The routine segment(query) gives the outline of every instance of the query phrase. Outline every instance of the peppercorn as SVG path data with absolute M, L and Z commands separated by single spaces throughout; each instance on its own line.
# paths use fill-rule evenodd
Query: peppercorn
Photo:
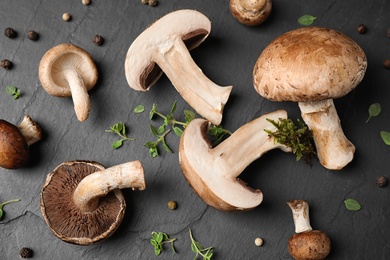
M 168 202 L 168 208 L 172 210 L 175 210 L 177 207 L 177 203 L 176 202 L 171 200 L 171 201 Z
M 379 177 L 378 176 L 376 180 L 377 186 L 382 187 L 386 186 L 388 181 L 387 181 L 386 177 L 382 176 Z
M 65 13 L 62 15 L 62 19 L 65 21 L 70 21 L 72 17 L 71 16 L 69 13 Z
M 82 4 L 85 5 L 89 5 L 91 1 L 89 0 L 82 0 Z
M 357 28 L 358 33 L 363 34 L 367 31 L 367 27 L 365 25 L 361 24 L 359 24 Z
M 31 30 L 27 32 L 27 35 L 28 39 L 33 40 L 31 41 L 35 41 L 38 40 L 39 36 L 39 34 L 35 31 Z
M 385 68 L 390 69 L 390 59 L 385 59 L 387 60 L 384 60 L 383 64 Z
M 258 238 L 255 239 L 255 245 L 259 247 L 263 245 L 264 242 L 263 239 L 258 237 Z
M 23 247 L 20 251 L 20 256 L 23 258 L 30 258 L 33 256 L 33 252 L 32 249 L 25 247 Z
M 12 68 L 13 65 L 12 62 L 6 59 L 4 59 L 0 61 L 0 67 L 1 67 L 7 70 Z
M 100 35 L 95 35 L 93 38 L 93 43 L 98 46 L 102 45 L 104 42 L 104 38 Z
M 17 32 L 12 28 L 9 27 L 5 29 L 4 34 L 6 37 L 11 38 L 16 38 L 17 34 Z
M 149 0 L 141 0 L 141 3 L 147 5 L 149 5 Z
M 149 0 L 148 3 L 150 6 L 154 6 L 153 7 L 158 5 L 158 1 L 156 0 Z

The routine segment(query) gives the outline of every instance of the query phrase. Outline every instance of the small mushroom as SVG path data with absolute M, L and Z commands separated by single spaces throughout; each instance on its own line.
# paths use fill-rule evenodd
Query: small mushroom
M 36 122 L 32 120 L 30 116 L 26 115 L 18 127 L 4 120 L 0 120 L 0 167 L 11 169 L 16 169 L 24 166 L 28 162 L 29 158 L 29 146 L 39 141 L 42 137 L 42 131 L 40 127 Z
M 270 150 L 278 148 L 284 151 L 291 151 L 287 147 L 278 143 L 263 130 L 266 129 L 273 131 L 277 128 L 266 119 L 277 121 L 281 118 L 287 118 L 287 112 L 283 110 L 278 110 L 264 115 L 242 126 L 229 137 L 221 143 L 215 147 L 211 147 L 210 141 L 206 137 L 209 124 L 208 120 L 200 119 L 195 119 L 191 121 L 185 129 L 181 138 L 179 149 L 179 158 L 181 169 L 185 177 L 194 190 L 203 200 L 207 204 L 217 209 L 224 211 L 231 211 L 248 210 L 257 206 L 262 202 L 263 196 L 262 192 L 258 189 L 252 189 L 238 177 L 250 163 L 257 159 Z
M 98 77 L 98 72 L 94 62 L 88 52 L 72 44 L 61 44 L 52 48 L 45 53 L 42 58 L 39 65 L 39 78 L 42 86 L 48 94 L 58 97 L 72 97 L 76 114 L 79 121 L 84 121 L 88 118 L 90 111 L 90 101 L 88 93 L 96 84 Z
M 223 110 L 231 92 L 232 86 L 224 87 L 218 86 L 205 76 L 202 71 L 196 64 L 188 51 L 195 48 L 199 45 L 206 39 L 210 32 L 211 24 L 210 20 L 201 13 L 194 10 L 179 10 L 170 13 L 164 16 L 155 22 L 139 35 L 129 48 L 126 56 L 125 65 L 125 72 L 128 84 L 132 88 L 139 91 L 147 91 L 160 77 L 164 72 L 176 89 L 188 104 L 201 115 L 217 126 L 221 123 Z
M 309 213 L 309 205 L 307 201 L 301 200 L 293 200 L 293 201 L 286 202 L 291 209 L 293 214 L 293 218 L 295 226 L 295 232 L 297 233 L 290 237 L 288 244 L 288 250 L 292 257 L 297 260 L 318 260 L 325 259 L 330 252 L 331 248 L 331 243 L 329 237 L 323 232 L 319 230 L 313 230 L 310 224 Z
M 111 236 L 121 223 L 125 212 L 126 206 L 125 200 L 120 189 L 127 188 L 131 188 L 134 190 L 145 190 L 144 172 L 140 161 L 134 161 L 111 167 L 106 169 L 99 163 L 87 161 L 71 161 L 63 163 L 57 167 L 48 175 L 45 183 L 42 188 L 40 198 L 41 198 L 40 205 L 43 216 L 48 226 L 56 236 L 65 242 L 82 245 L 88 245 L 96 242 Z
M 254 86 L 259 95 L 274 101 L 291 101 L 298 102 L 302 117 L 312 132 L 317 149 L 317 153 L 320 163 L 325 167 L 332 170 L 339 170 L 346 166 L 354 157 L 355 147 L 345 136 L 334 104 L 333 99 L 342 97 L 355 88 L 363 79 L 367 66 L 367 60 L 364 52 L 357 43 L 342 33 L 330 29 L 314 27 L 305 27 L 285 33 L 273 41 L 263 50 L 256 63 L 253 72 Z
M 262 24 L 269 16 L 272 10 L 272 0 L 230 0 L 229 6 L 232 14 L 240 23 L 250 26 L 256 26 Z

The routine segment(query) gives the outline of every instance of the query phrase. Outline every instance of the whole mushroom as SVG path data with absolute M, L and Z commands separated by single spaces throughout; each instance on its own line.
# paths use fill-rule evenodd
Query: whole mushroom
M 288 250 L 292 257 L 297 260 L 318 260 L 325 259 L 329 255 L 331 248 L 331 243 L 329 238 L 323 231 L 317 230 L 313 230 L 310 224 L 309 211 L 309 204 L 304 200 L 294 200 L 292 201 L 286 202 L 292 211 L 296 234 L 290 237 L 288 244 Z
M 90 99 L 88 93 L 96 84 L 98 77 L 98 72 L 95 64 L 88 52 L 77 46 L 70 44 L 60 44 L 48 50 L 43 56 L 39 65 L 39 78 L 42 86 L 48 94 L 58 97 L 72 97 L 74 105 L 74 110 L 79 121 L 84 121 L 88 118 L 90 111 Z
M 25 166 L 29 159 L 29 146 L 39 141 L 42 137 L 42 131 L 40 127 L 36 122 L 32 120 L 30 116 L 26 115 L 18 127 L 4 120 L 0 120 L 0 167 L 8 169 L 16 169 Z
M 40 199 L 40 205 L 43 216 L 48 226 L 56 236 L 65 242 L 82 245 L 88 245 L 109 237 L 114 233 L 119 226 L 123 218 L 125 212 L 126 206 L 125 200 L 120 189 L 127 188 L 131 188 L 134 190 L 145 190 L 144 172 L 140 161 L 134 161 L 122 164 L 105 169 L 102 165 L 96 162 L 86 161 L 70 161 L 63 163 L 55 168 L 48 176 L 41 190 Z
M 274 40 L 263 50 L 256 62 L 253 72 L 254 87 L 260 95 L 274 101 L 291 101 L 298 102 L 303 119 L 313 133 L 313 137 L 316 145 L 318 158 L 323 166 L 332 170 L 339 170 L 346 166 L 354 157 L 355 147 L 345 136 L 334 104 L 333 99 L 342 97 L 355 88 L 363 79 L 367 66 L 367 60 L 364 52 L 357 43 L 342 33 L 327 28 L 311 27 L 306 27 L 287 32 Z
M 229 5 L 230 10 L 233 16 L 241 23 L 250 26 L 256 26 L 262 24 L 269 16 L 272 10 L 272 0 L 230 0 Z

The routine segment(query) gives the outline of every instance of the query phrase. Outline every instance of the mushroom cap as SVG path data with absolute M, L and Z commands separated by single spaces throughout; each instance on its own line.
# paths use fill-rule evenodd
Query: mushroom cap
M 254 87 L 259 94 L 264 97 L 274 101 L 293 101 L 298 102 L 317 101 L 342 97 L 351 91 L 360 83 L 364 76 L 367 66 L 367 60 L 364 51 L 352 39 L 341 33 L 331 29 L 315 27 L 306 27 L 290 31 L 280 36 L 271 42 L 263 51 L 256 62 L 253 72 Z
M 308 232 L 297 233 L 290 237 L 288 244 L 288 250 L 292 257 L 297 260 L 320 260 L 326 258 L 330 252 L 331 248 L 331 243 L 329 237 L 323 232 L 319 230 L 306 231 Z
M 250 26 L 256 26 L 262 24 L 269 16 L 272 10 L 272 0 L 230 0 L 229 7 L 232 14 L 240 23 Z
M 136 90 L 145 91 L 149 89 L 162 75 L 162 71 L 152 58 L 158 53 L 160 48 L 166 51 L 171 47 L 170 42 L 173 37 L 180 37 L 190 51 L 200 45 L 207 37 L 211 30 L 211 22 L 204 14 L 194 10 L 185 9 L 172 12 L 160 18 L 152 24 L 136 38 L 129 48 L 126 56 L 125 65 L 125 73 L 127 81 L 130 87 Z
M 84 82 L 86 89 L 89 90 L 95 86 L 98 78 L 98 72 L 95 64 L 88 52 L 77 46 L 70 44 L 60 44 L 48 50 L 43 56 L 39 65 L 39 78 L 42 86 L 49 95 L 60 97 L 68 97 L 72 96 L 68 82 L 65 77 L 63 72 L 67 69 L 72 68 L 77 70 L 79 76 L 81 76 Z
M 42 214 L 48 226 L 56 236 L 65 242 L 82 245 L 87 245 L 104 239 L 112 235 L 119 226 L 125 213 L 126 205 L 122 192 L 118 189 L 108 193 L 105 197 L 101 197 L 98 208 L 92 212 L 81 212 L 75 205 L 73 201 L 73 192 L 76 188 L 79 182 L 86 176 L 97 171 L 103 170 L 106 168 L 97 162 L 85 161 L 71 161 L 65 162 L 58 166 L 48 175 L 45 183 L 42 188 L 40 198 L 41 196 L 40 205 Z
M 23 166 L 28 162 L 29 158 L 29 148 L 27 142 L 25 138 L 21 132 L 18 127 L 4 120 L 0 120 L 0 167 L 11 169 L 15 169 L 19 168 Z

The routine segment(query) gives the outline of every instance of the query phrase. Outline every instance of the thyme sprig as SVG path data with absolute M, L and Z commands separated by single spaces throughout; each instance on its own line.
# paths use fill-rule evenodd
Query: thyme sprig
M 174 245 L 174 241 L 176 241 L 176 238 L 170 238 L 166 233 L 162 232 L 157 232 L 153 231 L 151 235 L 150 243 L 153 245 L 155 254 L 156 256 L 160 255 L 163 250 L 163 245 L 170 242 L 172 250 L 176 253 L 176 251 Z
M 194 260 L 198 259 L 199 255 L 203 260 L 211 260 L 213 253 L 214 248 L 212 247 L 210 247 L 204 248 L 201 243 L 200 243 L 194 239 L 192 233 L 191 229 L 189 230 L 191 242 L 191 250 L 195 253 L 195 257 Z

